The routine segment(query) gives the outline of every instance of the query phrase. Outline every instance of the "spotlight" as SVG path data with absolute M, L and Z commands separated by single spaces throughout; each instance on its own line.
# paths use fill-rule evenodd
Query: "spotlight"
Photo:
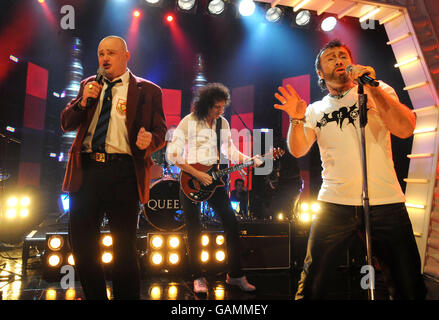
M 301 210 L 303 211 L 307 211 L 309 210 L 309 206 L 307 202 L 306 204 L 305 202 L 301 204 Z
M 161 295 L 161 290 L 159 286 L 153 286 L 150 291 L 150 295 L 152 299 L 156 300 L 160 299 Z
M 170 23 L 170 21 L 171 23 L 174 19 L 173 15 L 169 14 L 167 15 L 166 16 L 166 21 Z
M 203 250 L 201 253 L 201 260 L 204 264 L 205 263 L 209 260 L 209 253 L 207 251 Z
M 138 10 L 134 10 L 133 13 L 134 18 L 135 17 L 139 17 L 140 15 L 140 11 Z
M 216 260 L 219 262 L 223 262 L 225 259 L 225 252 L 222 250 L 218 250 L 215 255 Z
M 156 235 L 154 236 L 153 236 L 151 240 L 151 244 L 153 248 L 158 249 L 162 247 L 164 241 L 162 236 Z
M 255 4 L 253 0 L 241 0 L 239 4 L 239 11 L 242 16 L 250 16 L 254 13 L 255 9 Z
M 178 237 L 173 236 L 169 238 L 168 243 L 168 244 L 170 247 L 175 249 L 175 248 L 179 247 L 180 243 L 180 241 Z
M 173 265 L 177 264 L 180 260 L 179 255 L 176 253 L 170 253 L 168 259 L 169 263 L 171 263 Z
M 298 12 L 295 17 L 295 23 L 299 26 L 303 27 L 308 25 L 310 23 L 311 19 L 311 14 L 309 10 L 303 10 L 299 12 Z
M 53 251 L 57 251 L 61 249 L 62 248 L 64 244 L 64 240 L 62 236 L 54 235 L 52 235 L 48 240 L 48 245 L 49 249 Z
M 312 212 L 316 212 L 320 211 L 320 205 L 317 203 L 313 203 L 311 206 L 311 210 Z
M 337 24 L 337 19 L 333 16 L 329 16 L 322 20 L 321 25 L 321 29 L 326 32 L 329 32 L 333 30 Z
M 224 244 L 225 240 L 224 236 L 222 235 L 218 235 L 216 238 L 216 244 L 220 246 Z
M 16 197 L 12 197 L 8 199 L 7 204 L 9 207 L 13 207 L 17 206 L 18 202 L 18 199 Z
M 282 212 L 278 214 L 277 217 L 278 220 L 283 220 L 284 219 L 284 215 Z
M 310 218 L 310 217 L 309 213 L 305 212 L 300 215 L 300 220 L 303 222 L 309 222 Z
M 156 6 L 161 4 L 162 1 L 160 0 L 145 0 L 146 3 L 150 5 Z
M 102 256 L 102 262 L 106 264 L 110 263 L 113 259 L 113 255 L 109 252 L 104 252 Z
M 107 247 L 109 247 L 113 244 L 113 240 L 111 235 L 105 235 L 102 240 L 102 244 Z
M 67 260 L 70 265 L 74 266 L 75 264 L 74 258 L 72 254 L 69 255 Z
M 56 300 L 56 294 L 57 296 L 56 290 L 52 289 L 50 289 L 46 291 L 46 300 Z M 39 0 L 40 3 L 41 0 Z M 43 2 L 45 1 L 43 0 L 42 0 Z
M 152 253 L 151 260 L 154 265 L 160 265 L 163 261 L 163 256 L 159 253 L 154 253 L 153 255 Z
M 21 209 L 20 212 L 20 216 L 23 217 L 23 218 L 28 216 L 29 214 L 29 210 L 25 208 L 26 209 Z
M 220 0 L 213 0 L 209 2 L 207 7 L 209 12 L 210 13 L 214 15 L 219 15 L 224 12 L 225 6 L 225 5 L 224 1 Z
M 11 208 L 7 210 L 6 213 L 6 217 L 9 219 L 13 219 L 15 218 L 17 214 L 16 209 L 12 208 Z
M 173 285 L 169 287 L 168 291 L 168 295 L 169 299 L 174 299 L 176 298 L 178 294 L 178 290 L 176 286 L 174 285 Z
M 270 7 L 266 12 L 265 17 L 267 21 L 271 22 L 275 22 L 279 21 L 282 16 L 283 12 L 281 11 L 283 10 L 278 7 Z
M 75 289 L 68 289 L 65 294 L 65 299 L 68 300 L 74 300 L 76 295 Z
M 53 254 L 48 257 L 48 262 L 49 266 L 53 267 L 57 267 L 61 262 L 61 256 L 57 254 Z
M 194 8 L 196 1 L 194 0 L 178 0 L 177 2 L 178 8 L 184 11 L 189 11 Z
M 202 245 L 203 246 L 207 246 L 209 243 L 209 236 L 207 235 L 202 235 L 201 241 Z

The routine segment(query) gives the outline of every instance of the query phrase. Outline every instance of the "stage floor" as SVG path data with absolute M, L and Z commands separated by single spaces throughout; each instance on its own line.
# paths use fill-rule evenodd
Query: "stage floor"
M 209 290 L 207 295 L 198 295 L 193 292 L 193 283 L 190 277 L 183 274 L 148 274 L 144 269 L 141 274 L 141 300 L 206 300 L 219 301 L 223 300 L 258 301 L 293 300 L 297 289 L 297 285 L 301 270 L 297 266 L 290 269 L 276 270 L 249 270 L 245 271 L 248 280 L 258 288 L 255 293 L 245 293 L 236 288 L 228 286 L 225 282 L 226 273 L 212 273 L 207 276 Z M 77 280 L 74 287 L 66 290 L 61 288 L 60 281 L 48 282 L 42 276 L 43 265 L 41 256 L 31 253 L 26 265 L 26 269 L 23 273 L 23 263 L 22 259 L 23 247 L 23 242 L 13 245 L 0 243 L 0 299 L 7 300 L 80 300 L 84 299 L 80 284 Z M 367 292 L 358 285 L 360 281 L 359 274 L 348 268 L 340 268 L 331 285 L 331 293 L 327 299 L 342 300 L 367 300 Z M 439 281 L 426 276 L 425 281 L 428 291 L 427 300 L 439 300 Z M 388 294 L 381 274 L 378 270 L 376 274 L 376 300 L 388 300 Z M 112 299 L 111 281 L 107 281 L 107 296 Z M 45 230 L 54 231 L 60 228 L 50 222 L 48 225 L 53 227 Z

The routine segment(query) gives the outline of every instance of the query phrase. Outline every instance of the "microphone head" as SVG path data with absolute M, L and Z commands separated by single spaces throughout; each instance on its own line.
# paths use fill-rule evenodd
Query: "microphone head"
M 353 66 L 351 65 L 346 66 L 346 70 L 345 68 L 346 72 L 350 73 L 348 72 L 351 72 L 353 70 Z
M 106 72 L 104 68 L 98 68 L 97 72 L 96 81 L 101 84 L 102 84 L 103 80 L 104 76 L 105 78 Z

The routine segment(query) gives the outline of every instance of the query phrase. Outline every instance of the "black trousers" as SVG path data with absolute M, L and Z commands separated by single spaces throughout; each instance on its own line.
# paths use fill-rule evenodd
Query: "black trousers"
M 389 291 L 394 299 L 425 299 L 426 290 L 421 271 L 421 263 L 410 220 L 404 202 L 394 204 L 370 206 L 370 217 L 372 248 L 372 252 L 383 272 L 386 284 L 390 286 Z M 329 289 L 327 285 L 329 279 L 334 276 L 337 265 L 337 255 L 341 252 L 345 251 L 351 242 L 356 239 L 364 239 L 364 215 L 362 207 L 341 205 L 322 202 L 319 217 L 312 223 L 304 266 L 295 299 L 325 299 Z
M 136 242 L 137 215 L 139 210 L 138 194 L 134 167 L 132 159 L 128 155 L 120 159 L 116 159 L 106 163 L 99 163 L 83 157 L 82 163 L 83 167 L 83 182 L 79 191 L 70 194 L 70 207 L 69 228 L 70 240 L 75 261 L 75 267 L 81 283 L 86 299 L 98 300 L 107 298 L 105 276 L 101 262 L 100 237 L 100 228 L 104 212 L 107 216 L 113 240 L 113 247 L 112 278 L 114 299 L 140 299 L 140 281 Z
M 229 197 L 224 187 L 218 187 L 207 203 L 213 208 L 215 213 L 221 220 L 224 230 L 228 255 L 228 263 L 229 275 L 232 277 L 239 277 L 243 276 L 241 268 L 240 253 L 240 243 L 239 226 L 233 210 L 231 206 Z M 189 252 L 189 265 L 194 279 L 203 275 L 200 258 L 201 256 L 201 235 L 202 227 L 200 219 L 200 203 L 195 203 L 185 196 L 180 188 L 180 201 L 183 210 L 187 232 Z

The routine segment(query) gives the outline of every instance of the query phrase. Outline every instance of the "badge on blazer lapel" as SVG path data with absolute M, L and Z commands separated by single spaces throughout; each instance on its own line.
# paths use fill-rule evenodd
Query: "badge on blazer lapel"
M 121 115 L 125 116 L 126 114 L 126 103 L 127 103 L 125 99 L 123 99 L 119 98 L 117 102 L 116 109 L 117 112 Z

